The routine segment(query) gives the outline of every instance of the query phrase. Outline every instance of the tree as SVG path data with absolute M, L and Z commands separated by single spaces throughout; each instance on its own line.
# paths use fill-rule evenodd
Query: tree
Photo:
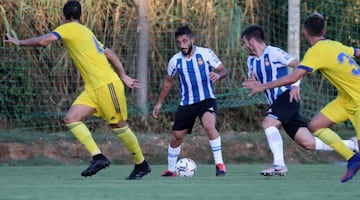
M 149 27 L 148 4 L 148 0 L 133 0 L 136 6 L 138 11 L 138 21 L 137 32 L 139 36 L 138 39 L 139 40 L 138 44 L 137 71 L 137 77 L 139 81 L 143 86 L 137 90 L 137 104 L 141 110 L 143 115 L 143 119 L 145 119 L 148 113 L 148 103 L 147 96 L 148 92 L 147 81 L 147 77 L 148 71 L 147 66 L 148 60 L 149 38 Z

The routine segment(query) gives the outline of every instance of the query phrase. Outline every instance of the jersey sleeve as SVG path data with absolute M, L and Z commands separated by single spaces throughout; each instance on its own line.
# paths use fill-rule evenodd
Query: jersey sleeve
M 58 27 L 53 31 L 52 32 L 59 40 L 62 39 L 60 40 L 65 40 L 71 37 L 72 34 L 73 36 L 73 32 L 66 27 L 68 27 L 67 24 L 64 24 Z
M 175 76 L 177 72 L 176 63 L 177 62 L 175 57 L 176 56 L 172 57 L 168 63 L 167 74 L 170 76 Z
M 254 57 L 252 56 L 248 56 L 247 61 L 247 69 L 248 67 L 247 75 L 249 79 L 251 77 L 251 73 L 253 72 L 252 62 L 254 59 Z
M 356 54 L 356 49 L 355 48 L 343 45 L 342 45 L 344 49 L 344 52 L 352 57 L 354 57 Z
M 290 62 L 294 60 L 295 58 L 290 55 L 290 54 L 279 48 L 276 48 L 274 52 L 273 50 L 276 62 L 278 62 L 284 65 L 288 66 Z
M 319 55 L 323 55 L 323 53 L 320 48 L 316 48 L 316 46 L 313 46 L 307 50 L 301 62 L 298 67 L 300 69 L 306 70 L 308 72 L 313 72 L 319 69 L 324 66 L 324 59 L 320 58 L 319 59 Z
M 222 63 L 218 57 L 211 49 L 207 49 L 207 53 L 208 61 L 210 65 L 211 66 L 215 68 L 217 68 L 221 63 L 222 65 Z

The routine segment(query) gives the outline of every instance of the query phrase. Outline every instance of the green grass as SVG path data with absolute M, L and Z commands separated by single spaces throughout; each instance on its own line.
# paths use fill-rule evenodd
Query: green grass
M 248 200 L 257 199 L 284 199 L 288 200 L 321 199 L 344 199 L 348 200 L 360 198 L 360 192 L 359 187 L 360 177 L 356 177 L 347 183 L 340 183 L 340 178 L 346 169 L 345 165 L 324 164 L 318 165 L 289 165 L 289 174 L 284 177 L 261 177 L 257 172 L 267 165 L 247 165 L 227 165 L 228 172 L 226 177 L 214 177 L 215 170 L 213 165 L 199 165 L 197 175 L 191 178 L 183 178 L 175 177 L 165 178 L 158 175 L 166 167 L 162 165 L 154 165 L 151 173 L 139 181 L 128 181 L 124 179 L 133 167 L 129 165 L 114 165 L 92 177 L 86 178 L 81 177 L 80 172 L 87 166 L 0 166 L 0 200 L 32 199 L 41 200 L 67 200 L 71 199 L 82 200 L 104 200 L 108 199 L 145 200 L 173 200 L 177 199 L 181 200 L 190 199 L 217 200 L 221 199 L 234 200 L 244 199 Z

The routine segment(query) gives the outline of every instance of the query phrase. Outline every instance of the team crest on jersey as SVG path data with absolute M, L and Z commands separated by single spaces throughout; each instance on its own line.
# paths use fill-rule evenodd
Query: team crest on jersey
M 264 62 L 265 66 L 266 67 L 270 66 L 270 62 L 268 58 L 265 58 Z
M 204 64 L 204 62 L 202 58 L 200 56 L 198 59 L 197 57 L 198 66 L 200 66 Z

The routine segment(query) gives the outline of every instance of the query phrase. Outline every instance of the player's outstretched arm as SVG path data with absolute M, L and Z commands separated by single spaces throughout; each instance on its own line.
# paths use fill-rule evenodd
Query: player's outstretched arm
M 11 36 L 10 33 L 7 33 L 6 36 L 7 39 L 3 41 L 5 42 L 12 43 L 18 46 L 42 46 L 44 47 L 55 41 L 59 40 L 58 39 L 53 33 L 49 33 L 42 36 L 35 37 L 22 40 L 17 39 Z
M 168 76 L 167 76 L 164 81 L 158 98 L 157 102 L 154 107 L 152 114 L 154 118 L 158 118 L 158 115 L 162 105 L 162 103 L 170 91 L 173 85 L 174 79 L 174 77 Z
M 282 86 L 284 85 L 288 85 L 296 82 L 296 81 L 301 79 L 306 72 L 305 70 L 299 69 L 295 69 L 292 73 L 288 75 L 276 80 L 276 81 L 269 82 L 265 84 L 261 84 L 260 82 L 256 81 L 246 81 L 242 83 L 242 86 L 247 89 L 251 89 L 251 91 L 249 94 L 249 96 L 251 96 L 257 93 L 262 92 L 267 89 L 269 89 Z
M 130 88 L 138 88 L 141 86 L 138 82 L 137 79 L 134 79 L 130 77 L 126 74 L 122 64 L 118 57 L 111 49 L 107 48 L 105 48 L 104 51 L 104 53 L 107 58 L 118 74 L 121 79 L 124 83 L 124 84 Z

